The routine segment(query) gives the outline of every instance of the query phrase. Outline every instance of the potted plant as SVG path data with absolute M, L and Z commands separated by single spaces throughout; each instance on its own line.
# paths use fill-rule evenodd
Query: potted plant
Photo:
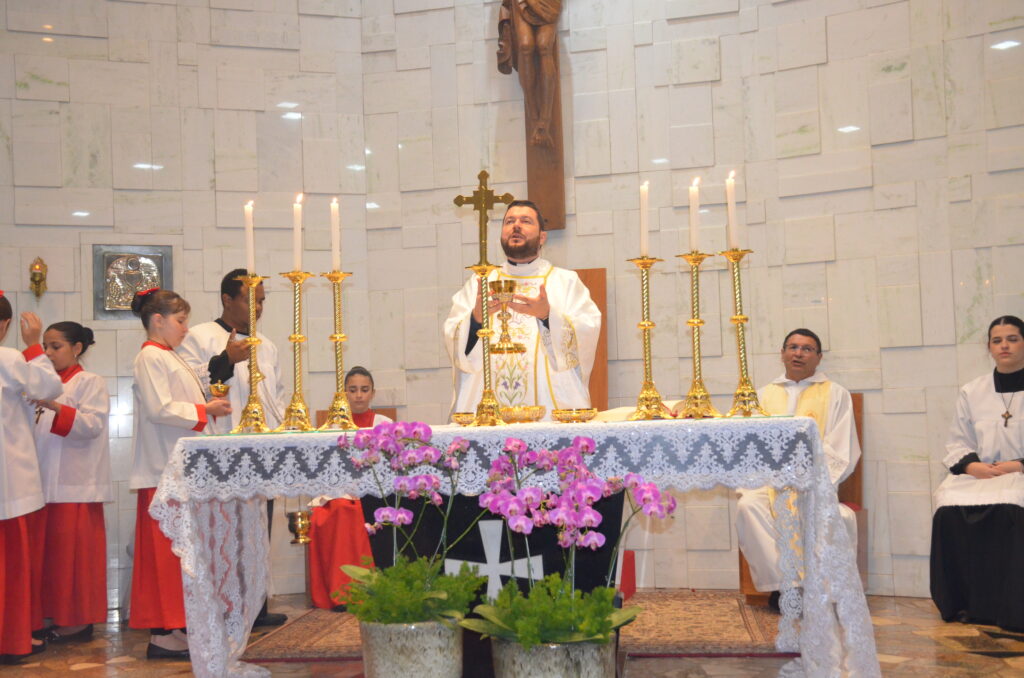
M 496 678 L 514 678 L 543 675 L 549 678 L 615 676 L 615 643 L 611 642 L 619 628 L 635 619 L 640 608 L 619 609 L 615 605 L 612 581 L 618 548 L 631 520 L 640 512 L 662 518 L 675 511 L 675 499 L 634 473 L 620 478 L 599 479 L 589 469 L 584 460 L 596 449 L 592 438 L 577 437 L 567 449 L 554 451 L 529 449 L 520 439 L 508 438 L 503 455 L 492 462 L 488 483 L 489 490 L 480 496 L 480 505 L 505 519 L 509 530 L 527 535 L 536 527 L 552 526 L 557 530 L 559 544 L 566 549 L 565 578 L 556 573 L 540 579 L 527 572 L 528 594 L 524 595 L 514 579 L 509 581 L 492 603 L 477 605 L 473 611 L 481 618 L 466 618 L 460 625 L 491 637 Z M 583 595 L 574 587 L 577 548 L 598 549 L 605 545 L 605 536 L 594 529 L 601 523 L 602 515 L 592 507 L 595 501 L 624 490 L 631 509 L 614 547 L 604 586 Z M 558 478 L 558 492 L 549 492 L 529 483 L 533 475 L 556 471 Z
M 413 538 L 419 523 L 412 510 L 402 506 L 402 499 L 422 500 L 422 511 L 436 510 L 442 513 L 446 527 L 458 482 L 460 459 L 468 447 L 468 442 L 457 438 L 443 453 L 429 444 L 433 432 L 425 423 L 383 423 L 371 430 L 358 431 L 350 441 L 346 435 L 339 438 L 339 446 L 349 450 L 357 467 L 368 469 L 383 496 L 393 495 L 393 504 L 376 509 L 373 524 L 366 524 L 371 534 L 391 527 L 393 565 L 382 569 L 347 565 L 342 568 L 352 579 L 344 591 L 333 594 L 359 619 L 366 678 L 423 675 L 458 678 L 462 670 L 462 628 L 456 623 L 464 617 L 484 580 L 465 563 L 456 575 L 441 573 L 445 555 L 463 536 L 450 542 L 444 528 L 432 554 L 416 554 Z M 386 489 L 379 468 L 382 460 L 396 473 L 390 490 Z M 447 499 L 439 493 L 442 483 L 439 474 L 446 475 L 450 492 Z

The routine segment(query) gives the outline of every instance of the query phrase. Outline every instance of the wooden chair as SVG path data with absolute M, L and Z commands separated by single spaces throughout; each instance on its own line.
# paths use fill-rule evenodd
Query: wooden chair
M 863 453 L 853 471 L 839 486 L 837 492 L 839 502 L 848 505 L 855 513 L 857 533 L 857 564 L 863 587 L 867 588 L 868 560 L 868 530 L 867 510 L 863 505 Z M 741 551 L 738 551 L 739 561 L 740 591 L 745 595 L 747 603 L 766 605 L 769 598 L 769 593 L 758 592 L 754 586 L 748 564 Z M 858 441 L 863 441 L 863 393 L 851 393 L 857 435 Z
M 393 421 L 397 421 L 397 407 L 386 407 L 388 406 L 378 407 L 374 406 L 372 409 L 377 413 L 389 417 Z M 326 421 L 328 413 L 328 410 L 316 410 L 316 426 L 318 427 L 323 425 Z

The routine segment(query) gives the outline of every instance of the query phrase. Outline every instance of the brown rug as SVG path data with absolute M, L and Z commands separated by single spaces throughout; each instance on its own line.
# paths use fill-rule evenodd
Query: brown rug
M 746 605 L 743 596 L 735 591 L 641 590 L 627 602 L 627 606 L 638 605 L 643 610 L 634 622 L 624 627 L 620 635 L 620 651 L 634 657 L 767 656 L 796 656 L 776 651 L 774 644 L 779 616 L 766 608 Z M 257 662 L 299 662 L 353 660 L 361 658 L 359 623 L 352 614 L 313 609 L 286 625 L 252 641 L 242 660 Z
M 242 661 L 265 662 L 282 662 L 295 661 L 300 662 L 354 660 L 361 660 L 361 642 L 358 621 L 354 615 L 315 608 L 283 626 L 253 641 L 246 650 Z
M 790 653 L 781 653 L 774 647 L 779 616 L 766 607 L 746 605 L 743 595 L 733 590 L 721 591 L 673 590 L 638 591 L 625 605 L 642 607 L 642 611 L 634 622 L 624 627 L 620 633 L 620 651 L 634 657 L 750 656 L 797 656 Z

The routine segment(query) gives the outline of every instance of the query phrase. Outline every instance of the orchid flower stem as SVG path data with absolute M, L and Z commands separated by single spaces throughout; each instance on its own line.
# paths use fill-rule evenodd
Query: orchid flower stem
M 453 548 L 474 529 L 477 524 L 487 512 L 484 508 L 473 520 L 470 524 L 451 544 L 447 545 L 443 555 L 446 556 L 449 551 Z
M 623 524 L 617 537 L 611 553 L 611 557 L 608 572 L 606 576 L 606 586 L 611 587 L 616 567 L 619 549 L 623 539 L 628 532 L 630 524 L 633 519 L 641 509 L 634 503 L 627 490 L 623 490 L 626 494 L 629 501 L 631 512 L 629 516 Z

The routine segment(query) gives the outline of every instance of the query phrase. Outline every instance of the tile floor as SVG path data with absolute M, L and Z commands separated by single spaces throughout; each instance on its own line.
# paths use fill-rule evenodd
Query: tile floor
M 994 628 L 942 622 L 929 599 L 868 596 L 876 633 L 876 639 L 883 676 L 975 676 L 1024 677 L 1024 640 L 992 638 L 982 632 Z M 122 628 L 115 618 L 110 623 L 100 626 L 91 642 L 72 646 L 52 647 L 32 661 L 16 666 L 0 667 L 0 676 L 41 677 L 73 676 L 83 678 L 131 675 L 158 678 L 192 675 L 187 662 L 151 661 L 144 658 L 148 636 L 146 632 Z M 775 676 L 785 660 L 768 658 L 690 659 L 631 659 L 625 664 L 628 678 L 689 678 L 726 676 L 748 678 Z M 356 678 L 362 676 L 361 662 L 268 663 L 272 676 Z M 272 610 L 294 614 L 302 612 L 304 603 L 303 596 L 280 596 L 271 603 Z

